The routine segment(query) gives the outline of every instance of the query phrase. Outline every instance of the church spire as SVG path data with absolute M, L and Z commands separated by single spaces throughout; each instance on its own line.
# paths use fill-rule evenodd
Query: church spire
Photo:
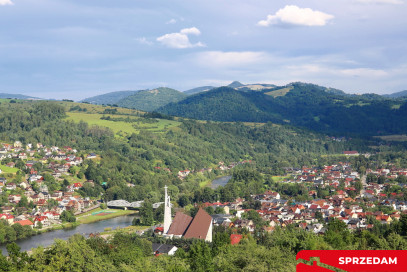
M 168 187 L 166 186 L 164 187 L 165 191 L 165 201 L 164 206 L 164 233 L 165 235 L 168 231 L 172 222 L 171 213 L 171 209 L 170 196 L 168 196 L 167 191 Z

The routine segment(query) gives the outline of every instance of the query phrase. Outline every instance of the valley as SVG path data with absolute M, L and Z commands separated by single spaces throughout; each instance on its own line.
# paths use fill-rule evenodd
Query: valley
M 402 135 L 371 137 L 364 134 L 325 134 L 323 130 L 310 130 L 293 124 L 297 121 L 279 121 L 282 111 L 274 115 L 264 112 L 262 117 L 273 116 L 275 123 L 265 119 L 261 122 L 248 118 L 246 122 L 204 120 L 217 115 L 215 111 L 200 120 L 113 106 L 61 101 L 5 100 L 0 103 L 0 137 L 3 148 L 0 177 L 4 177 L 0 201 L 4 221 L 0 227 L 4 241 L 17 248 L 13 241 L 47 229 L 81 223 L 88 223 L 106 219 L 93 214 L 107 211 L 105 217 L 136 212 L 108 209 L 105 205 L 113 200 L 142 201 L 136 219 L 123 223 L 129 227 L 118 229 L 105 228 L 88 238 L 76 235 L 43 248 L 33 249 L 29 256 L 23 251 L 4 248 L 9 256 L 19 256 L 22 265 L 36 269 L 42 265 L 38 256 L 53 256 L 53 251 L 86 243 L 87 251 L 99 257 L 112 256 L 112 251 L 97 253 L 94 243 L 111 248 L 120 239 L 119 246 L 139 247 L 141 242 L 146 252 L 133 259 L 133 268 L 140 264 L 159 265 L 150 255 L 150 244 L 159 243 L 177 247 L 180 255 L 163 257 L 168 263 L 177 262 L 189 268 L 196 247 L 204 247 L 212 252 L 207 260 L 218 270 L 216 252 L 223 249 L 253 252 L 252 246 L 263 248 L 275 247 L 273 258 L 278 260 L 281 253 L 288 254 L 288 267 L 295 267 L 295 253 L 301 245 L 289 249 L 271 242 L 285 243 L 285 239 L 316 240 L 316 244 L 304 248 L 349 249 L 407 248 L 407 244 L 402 241 L 406 207 L 403 203 L 407 193 L 405 174 L 407 170 L 406 146 Z M 164 211 L 162 202 L 164 184 L 168 188 L 174 210 L 192 216 L 205 212 L 213 218 L 214 239 L 209 245 L 193 240 L 163 239 L 162 226 Z M 240 86 L 243 91 L 226 88 L 204 91 L 204 96 L 214 97 L 213 103 L 219 105 L 217 98 L 221 94 L 227 104 L 229 94 L 255 102 L 265 96 L 261 104 L 290 95 L 296 87 L 269 91 L 256 90 L 254 94 Z M 359 99 L 347 100 L 335 96 L 335 103 L 350 105 L 343 108 L 364 107 L 380 102 L 365 99 L 362 106 Z M 103 207 L 80 215 L 84 202 Z M 254 103 L 248 108 L 240 107 L 240 113 L 249 116 L 258 105 Z M 389 237 L 400 240 L 398 245 L 385 242 L 379 247 L 375 241 L 383 241 Z M 230 243 L 236 237 L 254 237 L 236 246 Z M 19 221 L 33 221 L 33 226 L 20 227 Z M 105 265 L 112 265 L 116 257 L 107 257 Z M 48 215 L 63 215 L 63 219 L 48 219 Z M 359 235 L 371 235 L 366 245 Z M 233 256 L 223 256 L 234 266 Z M 197 114 L 207 107 L 195 106 Z M 10 266 L 18 265 L 3 257 Z M 259 261 L 257 254 L 252 256 L 252 261 Z M 33 178 L 32 171 L 36 171 L 37 182 Z M 333 228 L 340 229 L 340 233 L 331 232 Z M 65 156 L 63 167 L 59 159 Z M 74 157 L 83 162 L 70 161 Z M 330 93 L 324 100 L 333 98 Z M 40 186 L 38 179 L 44 177 Z M 46 223 L 45 216 L 53 226 Z M 309 95 L 307 90 L 301 97 Z

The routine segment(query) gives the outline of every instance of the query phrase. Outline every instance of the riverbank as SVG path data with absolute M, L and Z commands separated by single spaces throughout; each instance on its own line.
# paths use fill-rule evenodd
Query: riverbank
M 138 211 L 133 210 L 105 209 L 97 208 L 90 211 L 83 213 L 79 216 L 76 217 L 78 221 L 74 222 L 69 222 L 54 224 L 49 226 L 45 226 L 40 229 L 34 228 L 34 232 L 30 236 L 18 239 L 10 242 L 17 242 L 21 240 L 28 239 L 35 236 L 40 236 L 47 233 L 62 230 L 67 230 L 75 228 L 83 224 L 89 224 L 110 219 L 117 217 L 136 214 Z M 3 246 L 9 242 L 0 244 L 0 246 Z
M 219 175 L 214 178 L 210 179 L 206 179 L 203 181 L 199 182 L 199 184 L 200 188 L 209 187 L 212 185 L 213 181 L 218 180 L 216 179 L 222 178 L 228 175 L 226 174 L 221 174 L 223 175 Z
M 41 234 L 32 236 L 22 239 L 15 241 L 15 243 L 21 247 L 21 251 L 26 251 L 30 250 L 39 246 L 47 247 L 53 244 L 55 239 L 60 239 L 65 240 L 75 234 L 79 234 L 87 237 L 91 234 L 102 233 L 108 230 L 111 231 L 117 231 L 122 229 L 131 225 L 133 220 L 135 216 L 133 210 L 133 214 L 121 215 L 123 213 L 116 213 L 114 218 L 107 219 L 104 216 L 103 220 L 91 223 L 82 223 L 70 228 L 68 224 L 64 224 L 64 229 L 61 225 L 60 229 L 51 231 L 45 231 Z M 3 255 L 7 255 L 6 245 L 0 245 L 0 250 L 2 251 Z

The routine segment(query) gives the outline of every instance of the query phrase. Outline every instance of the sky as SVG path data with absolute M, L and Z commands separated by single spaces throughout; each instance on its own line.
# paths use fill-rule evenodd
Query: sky
M 0 0 L 0 92 L 24 94 L 43 98 L 70 99 L 78 100 L 113 91 L 149 89 L 164 86 L 182 91 L 201 86 L 223 86 L 236 80 L 245 83 L 267 83 L 281 85 L 299 81 L 340 89 L 348 93 L 391 93 L 407 89 L 407 0 L 230 0 L 80 0 Z

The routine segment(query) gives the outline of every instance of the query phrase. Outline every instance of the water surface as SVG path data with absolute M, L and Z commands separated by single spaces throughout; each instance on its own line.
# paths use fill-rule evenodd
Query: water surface
M 110 228 L 114 229 L 118 227 L 122 228 L 125 227 L 130 226 L 135 215 L 129 215 L 121 216 L 88 224 L 82 224 L 76 227 L 69 229 L 65 229 L 52 231 L 41 234 L 24 239 L 15 241 L 21 247 L 21 251 L 27 251 L 40 246 L 46 247 L 54 243 L 54 239 L 61 239 L 66 240 L 71 236 L 78 233 L 86 237 L 91 233 L 103 232 L 105 228 Z M 1 245 L 0 248 L 4 256 L 7 254 L 6 245 Z
M 222 187 L 226 185 L 232 177 L 233 176 L 222 176 L 224 177 L 220 177 L 213 180 L 211 184 L 211 188 L 214 189 L 218 188 L 219 186 L 223 186 Z

